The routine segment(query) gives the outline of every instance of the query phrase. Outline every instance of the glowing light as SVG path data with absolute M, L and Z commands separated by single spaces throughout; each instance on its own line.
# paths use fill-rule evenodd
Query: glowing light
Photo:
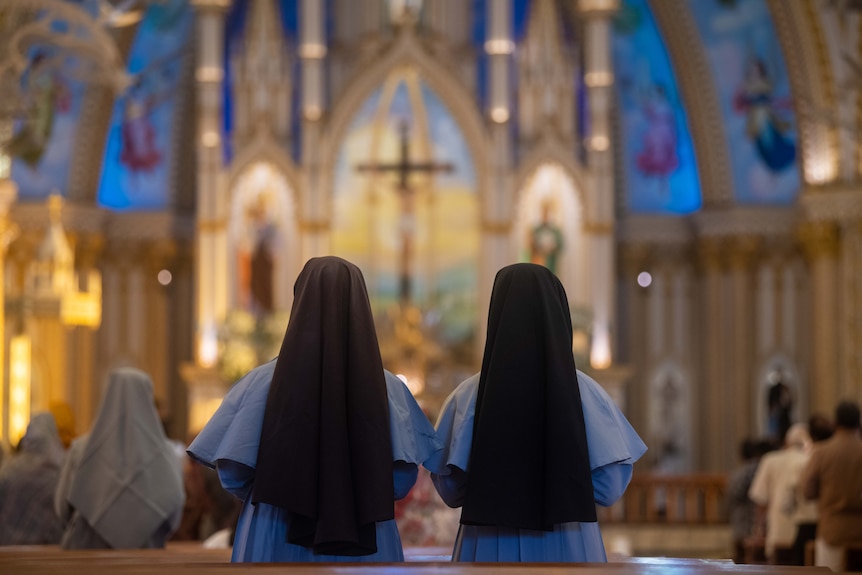
M 491 109 L 490 116 L 493 121 L 497 123 L 503 123 L 507 122 L 510 116 L 509 111 L 506 107 L 498 106 Z
M 216 331 L 214 327 L 210 326 L 203 329 L 199 341 L 198 356 L 200 365 L 204 367 L 210 367 L 214 366 L 218 358 L 218 344 Z
M 492 55 L 506 55 L 514 53 L 515 46 L 514 41 L 507 39 L 493 39 L 485 42 L 484 48 L 487 54 Z
M 813 159 L 807 163 L 806 175 L 806 179 L 809 183 L 816 184 L 826 183 L 835 179 L 837 172 L 837 164 L 833 156 L 827 153 L 821 153 L 818 157 Z
M 210 130 L 203 133 L 201 137 L 201 143 L 206 147 L 210 147 L 210 148 L 218 146 L 220 142 L 220 136 L 216 131 Z
M 307 43 L 301 45 L 299 49 L 299 54 L 301 58 L 308 59 L 320 59 L 324 58 L 327 52 L 327 48 L 324 44 L 316 43 Z
M 610 337 L 607 328 L 599 324 L 594 326 L 592 347 L 590 353 L 590 364 L 595 369 L 607 369 L 611 364 L 611 358 Z
M 593 136 L 590 140 L 590 144 L 592 148 L 597 151 L 606 151 L 609 147 L 610 142 L 608 137 L 603 135 Z
M 409 377 L 403 374 L 395 374 L 407 387 L 414 396 L 419 396 L 424 390 L 425 384 L 423 378 L 415 376 Z
M 408 378 L 403 374 L 396 374 L 396 377 L 406 384 L 408 383 Z
M 645 271 L 639 273 L 637 277 L 637 282 L 640 287 L 645 288 L 649 287 L 652 282 L 652 277 L 650 273 Z
M 27 335 L 17 335 L 10 339 L 10 367 L 9 390 L 10 397 L 9 414 L 10 422 L 9 435 L 12 442 L 17 443 L 25 434 L 30 415 L 31 357 L 31 341 Z
M 584 80 L 586 85 L 589 87 L 603 87 L 612 86 L 614 79 L 614 74 L 608 71 L 592 71 L 585 74 Z
M 316 121 L 320 119 L 322 115 L 322 110 L 320 106 L 314 105 L 307 105 L 304 110 L 304 115 L 307 120 L 312 121 Z
M 201 66 L 196 71 L 196 79 L 200 82 L 210 82 L 214 83 L 221 82 L 224 76 L 224 72 L 221 67 L 213 66 Z
M 160 270 L 157 277 L 158 281 L 161 285 L 166 286 L 170 284 L 172 280 L 172 275 L 170 271 L 165 269 Z

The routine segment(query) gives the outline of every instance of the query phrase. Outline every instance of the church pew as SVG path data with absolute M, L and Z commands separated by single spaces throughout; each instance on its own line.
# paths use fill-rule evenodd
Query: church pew
M 423 562 L 396 564 L 253 564 L 229 565 L 227 550 L 205 550 L 197 546 L 172 546 L 166 550 L 64 551 L 54 547 L 0 549 L 0 573 L 7 575 L 27 574 L 36 575 L 56 575 L 60 573 L 75 575 L 192 575 L 227 574 L 275 575 L 289 570 L 291 575 L 581 575 L 657 575 L 671 573 L 699 575 L 740 574 L 777 575 L 786 573 L 792 575 L 810 575 L 830 573 L 826 568 L 758 565 L 737 565 L 725 560 L 680 559 L 668 558 L 635 558 L 604 564 L 455 564 L 447 562 Z

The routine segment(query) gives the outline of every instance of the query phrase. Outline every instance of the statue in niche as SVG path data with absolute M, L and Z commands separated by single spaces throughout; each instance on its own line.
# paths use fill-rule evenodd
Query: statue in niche
M 683 448 L 679 441 L 684 434 L 679 416 L 679 402 L 681 395 L 680 391 L 672 378 L 668 377 L 659 390 L 660 398 L 659 415 L 663 425 L 656 458 L 656 468 L 663 472 L 673 473 L 681 471 Z
M 278 236 L 277 227 L 271 216 L 273 199 L 270 191 L 262 191 L 246 206 L 244 216 L 245 223 L 244 232 L 239 238 L 238 255 L 238 291 L 239 303 L 242 308 L 257 316 L 269 314 L 274 310 L 273 285 L 274 252 Z
M 784 381 L 783 371 L 779 368 L 770 373 L 767 378 L 770 384 L 767 393 L 767 418 L 768 434 L 776 440 L 782 442 L 787 431 L 791 425 L 791 415 L 793 404 L 793 398 L 790 388 Z
M 564 246 L 562 230 L 552 221 L 554 206 L 551 198 L 547 198 L 542 202 L 541 211 L 542 215 L 540 223 L 533 227 L 529 234 L 530 262 L 545 266 L 554 273 L 558 273 L 558 261 Z

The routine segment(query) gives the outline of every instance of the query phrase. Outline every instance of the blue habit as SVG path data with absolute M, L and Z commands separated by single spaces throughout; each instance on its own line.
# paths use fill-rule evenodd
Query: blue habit
M 490 526 L 460 525 L 453 552 L 453 561 L 502 562 L 603 562 L 607 560 L 598 523 L 573 522 L 555 525 L 552 532 Z M 632 466 L 648 449 L 609 395 L 591 378 L 578 370 L 577 375 L 584 415 L 595 503 L 609 507 L 622 496 L 632 477 Z M 475 374 L 457 387 L 444 403 L 437 424 L 437 432 L 444 445 L 443 451 L 433 456 L 425 465 L 432 471 L 432 479 L 442 499 L 451 507 L 461 507 L 466 492 L 479 374 Z M 500 473 L 506 473 L 506 462 L 500 462 Z
M 232 562 L 380 562 L 403 561 L 403 550 L 395 520 L 378 522 L 376 526 L 377 552 L 366 556 L 340 556 L 317 554 L 311 549 L 287 542 L 287 532 L 290 522 L 290 514 L 279 508 L 264 503 L 252 504 L 250 498 L 254 481 L 257 456 L 265 406 L 276 361 L 274 360 L 251 371 L 233 386 L 214 415 L 190 446 L 188 452 L 194 459 L 217 470 L 223 488 L 244 501 L 235 534 Z M 389 372 L 385 372 L 386 379 L 394 468 L 395 499 L 404 498 L 416 481 L 419 465 L 441 450 L 442 446 L 432 426 L 402 381 Z

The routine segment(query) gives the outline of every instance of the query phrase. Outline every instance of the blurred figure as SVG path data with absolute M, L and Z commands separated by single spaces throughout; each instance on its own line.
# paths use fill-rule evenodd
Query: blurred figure
M 53 416 L 56 423 L 57 430 L 64 449 L 68 449 L 72 441 L 76 436 L 74 415 L 70 405 L 66 402 L 62 401 L 52 401 L 49 406 L 49 411 Z
M 30 545 L 59 543 L 63 530 L 62 524 L 54 512 L 53 497 L 59 478 L 64 452 L 53 416 L 47 412 L 32 417 L 25 435 L 20 441 L 17 453 L 0 470 L 0 545 Z
M 805 565 L 805 549 L 808 541 L 814 541 L 816 537 L 817 519 L 817 510 L 816 505 L 805 504 L 799 479 L 804 470 L 804 466 L 797 469 L 797 487 L 795 496 L 800 512 L 796 514 L 797 532 L 793 547 L 793 565 Z M 810 452 L 812 452 L 822 445 L 822 442 L 830 438 L 835 431 L 831 421 L 825 416 L 821 414 L 814 414 L 809 418 L 808 425 L 809 434 L 812 441 Z
M 843 567 L 845 546 L 862 543 L 862 441 L 859 436 L 860 422 L 860 408 L 856 402 L 843 401 L 837 405 L 835 413 L 835 431 L 832 437 L 824 442 L 816 449 L 803 473 L 801 480 L 804 495 L 810 499 L 817 499 L 819 512 L 816 541 L 815 565 L 828 567 L 835 571 L 841 571 Z
M 734 545 L 734 563 L 744 563 L 744 540 L 753 535 L 756 510 L 754 502 L 749 498 L 748 493 L 755 475 L 761 454 L 757 440 L 748 437 L 740 444 L 740 452 L 742 464 L 730 475 L 727 486 L 726 498 L 728 513 L 733 535 Z
M 66 549 L 112 548 L 116 549 L 161 548 L 179 523 L 184 501 L 181 471 L 176 457 L 165 435 L 154 404 L 152 383 L 147 373 L 131 368 L 120 368 L 111 372 L 101 406 L 91 432 L 74 441 L 63 468 L 55 497 L 55 509 L 66 527 L 61 544 Z
M 783 449 L 764 455 L 758 466 L 748 495 L 754 503 L 767 507 L 765 549 L 766 555 L 770 562 L 785 564 L 790 562 L 789 553 L 796 536 L 796 524 L 795 517 L 796 513 L 810 514 L 817 511 L 813 509 L 797 509 L 795 494 L 799 473 L 808 460 L 808 450 L 811 440 L 805 424 L 798 423 L 791 426 L 786 433 Z M 782 548 L 783 556 L 776 555 L 776 547 Z

